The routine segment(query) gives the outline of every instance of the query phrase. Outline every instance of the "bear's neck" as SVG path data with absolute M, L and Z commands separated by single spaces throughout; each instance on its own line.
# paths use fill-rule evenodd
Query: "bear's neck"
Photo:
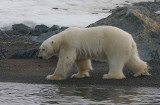
M 56 53 L 59 53 L 62 43 L 62 38 L 61 37 L 63 36 L 59 35 L 54 35 L 52 40 L 54 40 L 54 43 L 56 46 L 55 50 L 56 48 Z M 55 47 L 55 46 L 54 45 L 54 47 Z

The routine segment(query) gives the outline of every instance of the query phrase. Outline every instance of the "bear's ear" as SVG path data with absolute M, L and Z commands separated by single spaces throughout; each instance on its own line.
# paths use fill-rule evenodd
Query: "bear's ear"
M 53 42 L 55 41 L 51 41 L 51 44 L 55 43 Z

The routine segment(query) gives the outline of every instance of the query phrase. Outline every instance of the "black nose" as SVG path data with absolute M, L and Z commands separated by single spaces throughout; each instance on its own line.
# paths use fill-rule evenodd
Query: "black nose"
M 42 59 L 42 56 L 37 57 L 40 59 Z

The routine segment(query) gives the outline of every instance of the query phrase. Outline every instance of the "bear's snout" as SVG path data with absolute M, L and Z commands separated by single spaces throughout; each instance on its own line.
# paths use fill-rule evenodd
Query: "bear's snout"
M 42 56 L 38 56 L 39 59 L 42 59 Z

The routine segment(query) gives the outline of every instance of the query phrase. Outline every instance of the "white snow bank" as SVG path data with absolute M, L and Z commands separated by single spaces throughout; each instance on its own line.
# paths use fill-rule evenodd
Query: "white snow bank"
M 5 26 L 10 26 L 17 23 L 23 23 L 32 27 L 33 27 L 38 24 L 44 24 L 50 26 L 54 25 L 54 24 L 62 26 L 71 26 L 84 27 L 102 18 L 106 17 L 110 15 L 109 10 L 118 7 L 116 6 L 121 6 L 124 4 L 129 4 L 133 2 L 152 1 L 154 0 L 0 0 L 0 28 L 7 27 Z

